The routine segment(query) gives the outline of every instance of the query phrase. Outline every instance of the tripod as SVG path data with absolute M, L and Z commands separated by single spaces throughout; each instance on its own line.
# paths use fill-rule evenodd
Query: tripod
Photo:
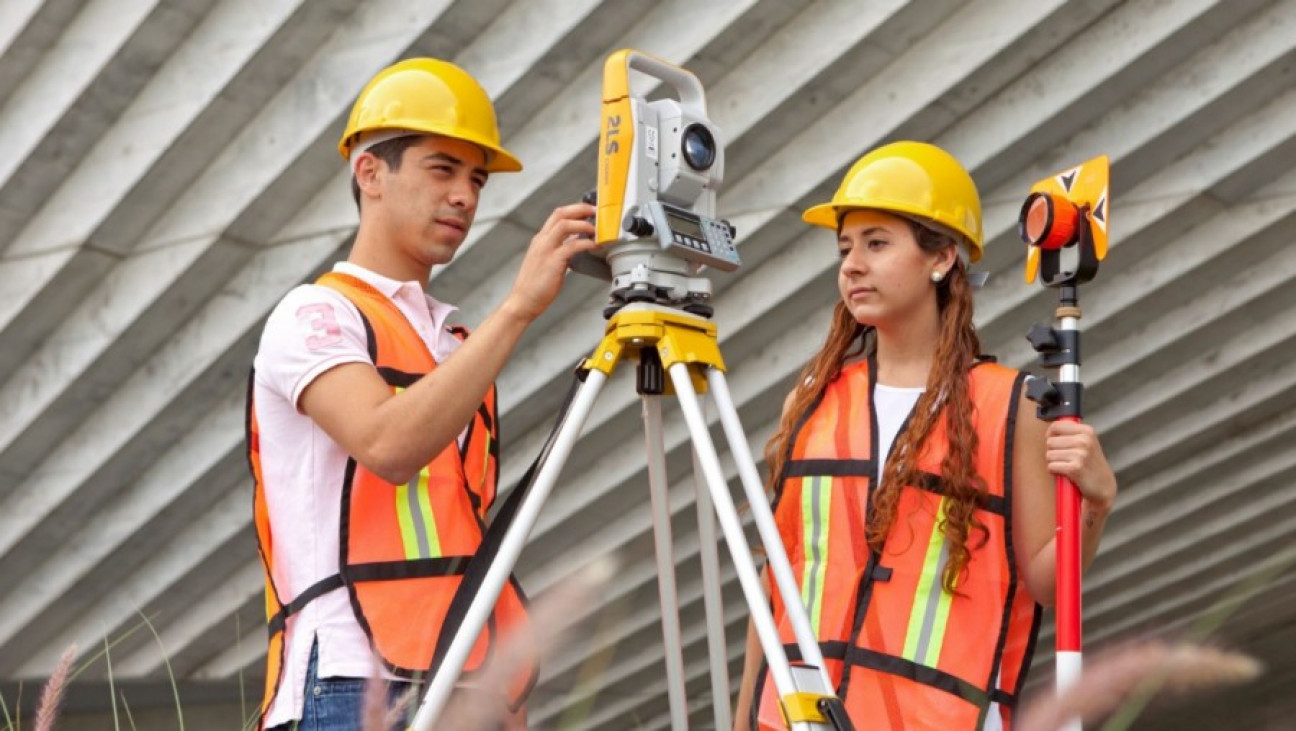
M 687 728 L 682 652 L 670 532 L 660 401 L 667 374 L 684 415 L 694 450 L 695 470 L 700 472 L 707 489 L 699 489 L 699 530 L 701 535 L 705 607 L 717 729 L 731 728 L 727 673 L 713 525 L 703 503 L 709 498 L 727 543 L 788 724 L 792 731 L 852 728 L 840 700 L 834 694 L 812 629 L 727 386 L 714 324 L 697 315 L 656 303 L 634 302 L 621 307 L 608 321 L 605 335 L 593 355 L 582 364 L 584 379 L 541 457 L 530 490 L 520 502 L 486 574 L 435 673 L 412 725 L 416 731 L 430 730 L 447 701 L 477 639 L 606 380 L 624 358 L 638 356 L 648 461 L 670 709 L 673 729 Z M 787 658 L 704 417 L 698 393 L 710 390 L 765 552 L 774 585 L 781 594 L 804 662 L 793 666 Z

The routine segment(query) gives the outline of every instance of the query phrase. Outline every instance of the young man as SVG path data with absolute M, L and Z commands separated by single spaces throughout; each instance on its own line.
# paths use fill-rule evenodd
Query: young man
M 528 324 L 544 311 L 559 292 L 570 256 L 593 248 L 592 206 L 577 204 L 556 209 L 528 247 L 513 289 L 470 337 L 444 325 L 453 308 L 424 294 L 433 266 L 448 264 L 467 234 L 490 174 L 521 170 L 521 164 L 500 145 L 493 106 L 478 83 L 455 65 L 432 59 L 410 59 L 383 70 L 360 92 L 338 148 L 350 165 L 361 220 L 349 257 L 315 283 L 290 291 L 269 316 L 254 363 L 249 399 L 249 457 L 255 479 L 257 535 L 267 574 L 267 610 L 271 635 L 262 727 L 358 728 L 365 680 L 378 672 L 376 654 L 387 678 L 408 677 L 426 671 L 464 566 L 480 544 L 498 473 L 494 381 Z M 500 632 L 525 620 L 518 591 L 507 586 L 464 674 L 466 684 Z M 499 702 L 517 712 L 534 674 L 524 669 L 514 687 L 501 689 Z

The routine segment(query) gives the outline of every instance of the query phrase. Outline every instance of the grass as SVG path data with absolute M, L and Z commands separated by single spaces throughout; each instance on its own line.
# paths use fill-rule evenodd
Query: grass
M 113 716 L 114 728 L 120 728 L 120 724 L 117 712 L 116 697 L 116 693 L 111 661 L 110 656 L 110 649 L 105 636 L 105 647 L 104 656 L 107 669 L 111 705 Z
M 1030 720 L 1049 719 L 1036 726 L 1021 718 L 1023 731 L 1058 728 L 1051 720 L 1083 715 L 1091 719 L 1108 718 L 1104 731 L 1125 731 L 1132 728 L 1151 699 L 1158 694 L 1190 691 L 1246 681 L 1260 672 L 1258 664 L 1246 657 L 1201 644 L 1264 587 L 1296 561 L 1296 549 L 1277 556 L 1240 581 L 1191 627 L 1179 643 L 1147 642 L 1133 644 L 1095 658 L 1082 679 L 1083 692 L 1041 702 L 1043 713 Z M 69 684 L 101 659 L 105 664 L 112 707 L 113 729 L 137 728 L 126 695 L 117 688 L 111 654 L 116 647 L 142 628 L 149 629 L 162 655 L 175 704 L 178 729 L 184 730 L 184 715 L 177 681 L 165 646 L 150 616 L 138 611 L 140 621 L 114 638 L 105 636 L 102 648 L 74 668 L 76 646 L 66 649 L 44 687 L 33 728 L 37 731 L 53 731 L 60 702 Z M 541 656 L 551 649 L 567 624 L 614 569 L 604 566 L 601 571 L 561 586 L 531 607 Z M 575 728 L 588 718 L 598 691 L 594 679 L 603 673 L 614 649 L 614 644 L 588 659 L 570 696 L 573 702 L 558 722 L 562 728 Z M 0 695 L 0 731 L 22 731 L 22 683 L 13 709 Z M 254 728 L 259 716 L 259 703 L 249 716 L 243 674 L 240 668 L 238 682 L 244 730 Z M 373 731 L 390 726 L 391 716 L 372 712 L 365 729 Z M 616 619 L 605 616 L 595 636 L 611 631 Z M 522 652 L 521 647 L 501 648 L 504 656 Z M 493 680 L 501 688 L 507 681 L 507 672 Z M 241 628 L 236 617 L 237 642 L 242 643 Z M 454 707 L 441 720 L 454 718 Z M 409 703 L 404 710 L 412 711 L 418 703 Z M 516 667 L 516 662 L 503 662 L 503 667 Z
M 1185 637 L 1185 643 L 1193 645 L 1206 641 L 1229 617 L 1234 614 L 1261 590 L 1296 561 L 1296 550 L 1289 550 L 1240 581 L 1191 627 Z M 1137 685 L 1127 701 L 1116 711 L 1104 727 L 1102 731 L 1126 731 L 1132 727 L 1146 707 L 1168 681 L 1161 673 L 1151 673 Z
M 184 731 L 183 711 L 179 694 L 178 687 L 166 649 L 154 625 L 142 611 L 137 610 L 137 612 L 154 637 L 164 662 L 174 697 L 179 727 L 179 731 Z
M 130 728 L 134 731 L 136 730 L 135 722 L 134 721 L 132 713 L 131 715 L 129 704 L 124 693 L 121 696 L 122 705 L 130 724 Z
M 180 731 L 184 728 L 183 713 L 178 687 L 165 647 L 149 616 L 138 610 L 141 621 L 114 638 L 105 635 L 103 648 L 73 669 L 77 653 L 76 645 L 69 646 L 63 653 L 43 688 L 35 720 L 34 731 L 52 731 L 58 716 L 58 708 L 69 685 L 90 668 L 94 666 L 102 659 L 106 668 L 114 730 L 122 729 L 121 720 L 118 710 L 118 692 L 111 659 L 112 649 L 129 638 L 142 628 L 148 628 L 155 638 L 163 657 L 174 698 Z M 19 731 L 23 728 L 21 713 L 22 685 L 20 680 L 15 710 L 11 715 L 4 698 L 0 695 L 0 711 L 3 715 L 4 726 L 0 731 Z M 124 693 L 121 693 L 121 704 L 130 728 L 135 730 L 135 723 Z
M 19 728 L 21 720 L 21 705 L 22 685 L 20 681 L 18 692 L 18 698 L 16 699 L 17 707 L 15 711 L 17 719 L 11 716 L 7 705 L 1 695 L 0 697 L 0 709 L 3 713 L 6 726 L 6 731 L 11 731 L 14 729 Z

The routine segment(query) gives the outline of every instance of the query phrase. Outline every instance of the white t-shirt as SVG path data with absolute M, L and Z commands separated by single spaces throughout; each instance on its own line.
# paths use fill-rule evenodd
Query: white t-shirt
M 889 453 L 901 426 L 908 417 L 925 389 L 893 387 L 877 383 L 874 393 L 874 405 L 878 419 L 879 466 L 877 474 L 881 475 L 884 471 Z M 987 716 L 984 731 L 996 731 L 1003 728 L 999 703 L 993 703 Z
M 874 392 L 874 406 L 878 420 L 878 438 L 879 452 L 877 456 L 879 476 L 884 473 L 887 459 L 901 426 L 908 417 L 925 388 L 895 387 L 877 383 Z
M 272 530 L 275 584 L 286 603 L 319 580 L 338 574 L 340 500 L 347 455 L 313 420 L 298 411 L 298 398 L 317 376 L 336 366 L 354 362 L 369 363 L 366 334 L 359 312 L 339 291 L 309 283 L 292 289 L 278 304 L 268 318 L 254 362 L 254 399 L 260 433 L 261 463 Z M 319 677 L 369 677 L 375 666 L 366 636 L 354 617 L 346 589 L 339 588 L 317 598 L 287 620 L 283 680 L 266 720 L 268 728 L 302 718 L 304 684 L 312 640 L 319 640 L 318 673 Z M 392 300 L 427 345 L 436 362 L 444 362 L 461 342 L 446 330 L 445 321 L 455 308 L 425 295 L 419 282 L 399 282 L 343 261 L 333 270 L 359 278 Z

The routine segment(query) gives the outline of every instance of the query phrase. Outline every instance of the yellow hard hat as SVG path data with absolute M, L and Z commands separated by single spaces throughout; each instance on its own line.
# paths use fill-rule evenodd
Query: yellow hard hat
M 804 212 L 803 220 L 810 224 L 838 230 L 841 215 L 850 209 L 870 208 L 930 221 L 964 237 L 972 263 L 982 258 L 983 236 L 979 195 L 971 176 L 955 158 L 941 148 L 926 143 L 903 141 L 885 145 L 865 154 L 847 172 L 830 203 L 813 206 Z
M 502 147 L 493 106 L 484 89 L 466 72 L 452 63 L 430 58 L 414 58 L 401 61 L 380 71 L 361 91 L 353 107 L 338 145 L 342 158 L 349 160 L 352 150 L 363 133 L 379 130 L 408 130 L 419 133 L 429 133 L 462 140 L 478 145 L 486 151 L 486 169 L 491 172 L 514 172 L 523 169 L 520 161 Z

